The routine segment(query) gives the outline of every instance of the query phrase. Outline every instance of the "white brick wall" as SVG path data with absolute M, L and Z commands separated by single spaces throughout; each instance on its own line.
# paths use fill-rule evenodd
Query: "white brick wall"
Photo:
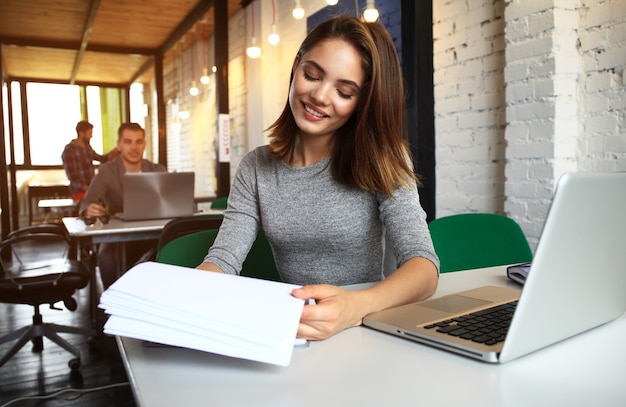
M 433 2 L 437 179 L 437 216 L 463 212 L 493 212 L 507 214 L 520 223 L 533 247 L 537 242 L 556 182 L 562 173 L 569 171 L 626 171 L 626 98 L 624 72 L 626 65 L 626 2 L 621 0 L 574 0 L 565 2 L 556 0 L 500 0 L 492 3 L 465 1 Z M 483 36 L 480 46 L 471 42 L 481 40 L 474 35 L 480 27 Z M 488 77 L 491 82 L 489 92 L 480 86 Z M 483 71 L 479 71 L 476 61 L 482 61 Z
M 626 2 L 617 0 L 609 1 L 587 0 L 580 14 L 580 51 L 583 68 L 579 79 L 580 97 L 586 101 L 580 113 L 580 124 L 585 136 L 579 143 L 580 154 L 579 159 L 579 167 L 581 171 L 626 171 L 626 85 L 624 71 L 626 67 Z
M 503 5 L 484 2 L 456 1 L 433 3 L 434 64 L 437 192 L 437 217 L 460 212 L 491 212 L 502 213 L 504 202 L 503 188 L 504 178 L 504 117 L 505 101 L 502 69 L 504 61 Z

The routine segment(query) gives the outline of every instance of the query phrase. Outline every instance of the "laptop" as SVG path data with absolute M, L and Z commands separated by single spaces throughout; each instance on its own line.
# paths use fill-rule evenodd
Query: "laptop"
M 505 363 L 613 320 L 623 315 L 626 308 L 626 173 L 571 173 L 560 177 L 523 290 L 500 287 L 481 287 L 417 303 L 409 304 L 374 313 L 364 318 L 363 324 L 368 327 L 427 345 L 491 363 Z M 486 324 L 487 316 L 496 306 L 500 314 L 499 331 L 489 333 Z M 483 319 L 482 337 L 476 337 L 476 327 L 471 325 L 473 319 Z M 504 321 L 508 312 L 513 317 L 509 322 Z M 513 310 L 507 310 L 509 303 L 513 303 Z
M 131 221 L 155 219 L 165 219 L 192 215 L 194 211 L 194 172 L 148 172 L 144 173 L 125 173 L 122 180 L 124 193 L 123 202 L 123 213 L 116 216 L 125 221 Z

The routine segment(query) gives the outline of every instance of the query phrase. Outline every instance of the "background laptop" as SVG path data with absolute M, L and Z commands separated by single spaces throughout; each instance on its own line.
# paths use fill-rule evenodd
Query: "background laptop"
M 194 172 L 149 172 L 145 173 L 128 173 L 123 176 L 123 186 L 124 194 L 123 213 L 116 215 L 125 221 L 172 218 L 192 215 L 194 211 Z
M 524 355 L 620 317 L 626 309 L 626 173 L 599 174 L 589 173 L 565 174 L 559 181 L 523 291 L 500 287 L 483 287 L 431 300 L 406 305 L 371 314 L 364 319 L 363 325 L 391 334 L 488 362 L 503 363 Z M 519 295 L 519 301 L 504 341 L 494 345 L 485 344 L 439 332 L 429 327 L 434 323 L 450 319 L 459 315 L 515 300 Z

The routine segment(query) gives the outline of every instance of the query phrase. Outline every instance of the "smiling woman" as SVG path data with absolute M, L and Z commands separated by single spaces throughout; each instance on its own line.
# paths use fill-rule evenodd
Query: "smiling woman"
M 426 215 L 419 203 L 419 195 L 404 131 L 405 118 L 403 81 L 399 62 L 391 36 L 381 24 L 365 23 L 356 17 L 336 16 L 319 24 L 305 38 L 293 62 L 288 98 L 282 113 L 267 131 L 270 143 L 250 151 L 239 164 L 228 199 L 228 207 L 214 243 L 199 268 L 209 271 L 240 275 L 243 262 L 260 227 L 272 248 L 278 272 L 284 282 L 305 286 L 291 292 L 296 298 L 315 301 L 303 307 L 297 337 L 312 340 L 325 339 L 346 328 L 360 324 L 363 316 L 375 311 L 418 300 L 430 296 L 436 287 L 438 262 L 426 223 Z M 384 248 L 395 254 L 397 259 L 393 273 L 384 279 Z M 339 286 L 374 282 L 371 288 L 348 292 Z

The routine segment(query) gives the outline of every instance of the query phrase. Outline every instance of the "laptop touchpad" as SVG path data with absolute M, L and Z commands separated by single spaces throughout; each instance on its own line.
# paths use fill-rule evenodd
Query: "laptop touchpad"
M 421 306 L 449 313 L 457 313 L 469 310 L 490 303 L 489 301 L 458 295 L 448 295 L 441 298 L 423 302 L 419 304 Z

